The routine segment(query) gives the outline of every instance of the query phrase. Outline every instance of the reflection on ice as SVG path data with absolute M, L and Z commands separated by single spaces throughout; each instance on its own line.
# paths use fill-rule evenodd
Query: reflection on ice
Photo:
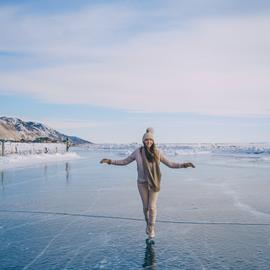
M 46 182 L 51 176 L 49 170 L 49 165 L 50 164 L 46 163 L 41 165 L 41 169 L 43 166 L 43 175 L 42 173 L 37 177 L 28 177 L 25 179 L 18 177 L 11 182 L 5 181 L 6 176 L 4 175 L 11 172 L 8 169 L 7 171 L 1 170 L 0 173 L 0 177 L 2 189 L 3 191 L 5 187 L 10 187 L 19 185 L 23 185 L 27 183 L 33 182 L 37 182 L 41 179 L 44 179 Z M 64 164 L 58 165 L 56 163 L 55 167 L 53 164 L 50 169 L 54 168 L 56 174 L 60 173 L 65 172 L 65 179 L 67 184 L 69 183 L 70 177 L 70 173 L 71 167 L 70 162 L 65 162 Z
M 157 261 L 155 252 L 154 245 L 146 243 L 145 254 L 143 266 L 143 268 L 152 270 L 156 270 L 157 268 Z
M 1 185 L 3 191 L 4 189 L 4 171 L 2 171 L 0 172 L 1 178 Z
M 66 183 L 68 184 L 70 176 L 70 165 L 67 161 L 65 164 L 66 178 Z

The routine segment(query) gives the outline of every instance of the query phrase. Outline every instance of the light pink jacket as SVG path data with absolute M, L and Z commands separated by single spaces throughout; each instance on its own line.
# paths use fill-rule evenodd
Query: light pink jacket
M 140 147 L 139 147 L 130 155 L 126 158 L 121 160 L 112 160 L 111 163 L 113 165 L 126 165 L 136 160 L 137 164 L 137 168 L 138 176 L 137 181 L 139 182 L 143 182 L 148 181 L 145 179 L 143 167 L 142 158 L 140 151 Z M 160 150 L 158 150 L 160 161 L 161 162 L 167 166 L 171 168 L 181 168 L 182 163 L 176 163 L 169 160 L 166 157 Z

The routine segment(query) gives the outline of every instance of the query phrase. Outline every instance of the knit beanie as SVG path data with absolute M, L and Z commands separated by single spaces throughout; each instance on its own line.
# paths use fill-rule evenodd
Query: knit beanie
M 154 131 L 153 128 L 150 127 L 146 129 L 146 133 L 143 135 L 142 142 L 144 142 L 144 140 L 149 139 L 153 140 L 154 142 L 154 134 L 153 136 Z

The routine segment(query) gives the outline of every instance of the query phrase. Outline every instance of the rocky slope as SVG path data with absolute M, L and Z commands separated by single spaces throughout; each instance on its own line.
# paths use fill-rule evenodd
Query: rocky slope
M 66 141 L 67 137 L 71 141 L 76 144 L 91 143 L 91 142 L 82 139 L 74 136 L 69 136 L 61 133 L 43 124 L 30 121 L 26 122 L 22 120 L 17 118 L 5 117 L 0 117 L 0 139 L 15 141 L 33 141 L 42 140 L 46 139 L 50 141 L 58 141 L 56 142 Z

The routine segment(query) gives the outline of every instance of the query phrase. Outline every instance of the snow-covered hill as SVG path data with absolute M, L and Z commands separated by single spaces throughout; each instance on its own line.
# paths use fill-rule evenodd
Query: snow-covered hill
M 74 143 L 78 144 L 87 143 L 91 143 L 87 141 L 73 136 L 69 136 L 61 133 L 43 124 L 30 121 L 28 122 L 22 121 L 21 119 L 8 117 L 0 117 L 0 139 L 16 141 L 20 141 L 22 140 L 29 141 L 33 141 L 39 138 L 49 138 L 50 140 L 59 142 L 61 141 L 65 141 L 67 138 Z

